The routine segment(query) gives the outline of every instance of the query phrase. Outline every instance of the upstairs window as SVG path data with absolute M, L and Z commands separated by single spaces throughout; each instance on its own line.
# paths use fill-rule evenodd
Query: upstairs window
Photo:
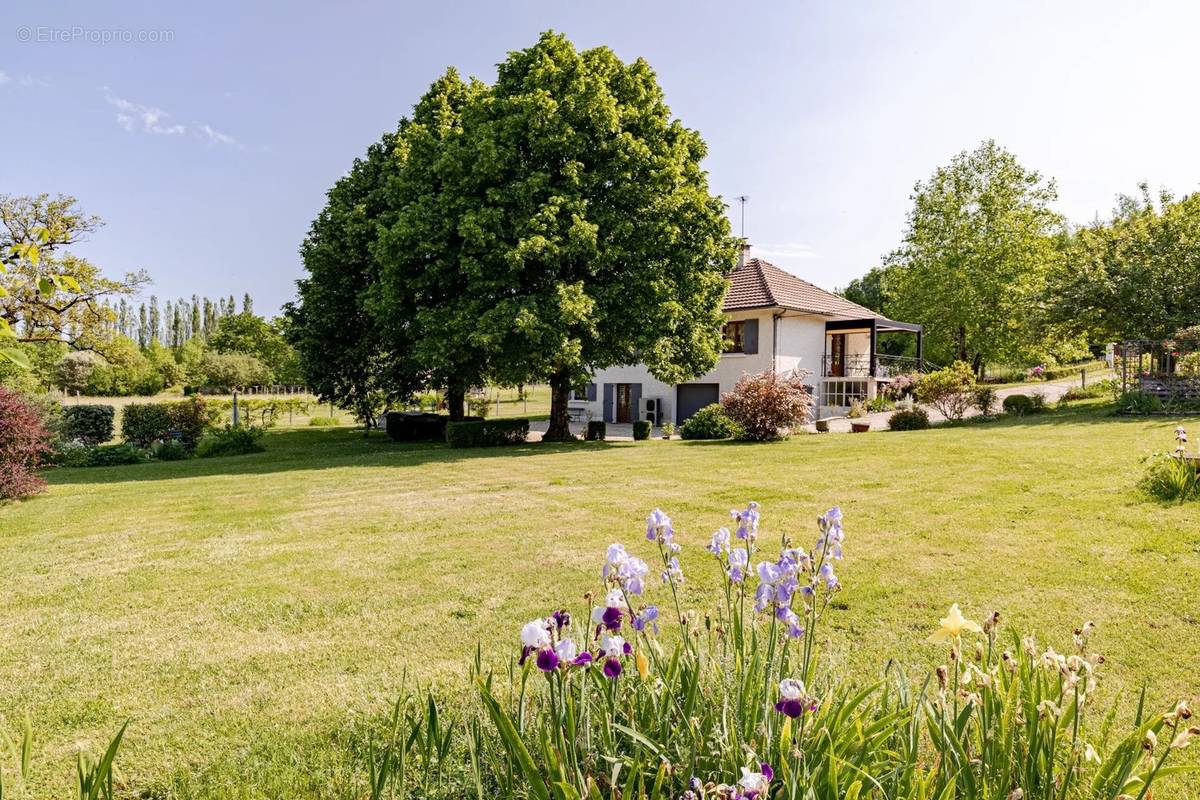
M 725 342 L 723 352 L 728 354 L 731 353 L 745 353 L 745 321 L 732 321 L 724 324 L 722 331 Z

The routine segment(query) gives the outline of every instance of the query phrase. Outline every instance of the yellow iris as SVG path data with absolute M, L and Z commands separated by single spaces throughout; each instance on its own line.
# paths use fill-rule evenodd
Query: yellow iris
M 647 679 L 649 672 L 649 662 L 645 654 L 639 650 L 635 656 L 635 661 L 638 673 L 642 679 Z
M 948 615 L 940 620 L 940 627 L 927 641 L 934 643 L 941 643 L 948 639 L 959 640 L 964 630 L 976 633 L 983 632 L 980 625 L 964 618 L 956 602 L 950 607 Z

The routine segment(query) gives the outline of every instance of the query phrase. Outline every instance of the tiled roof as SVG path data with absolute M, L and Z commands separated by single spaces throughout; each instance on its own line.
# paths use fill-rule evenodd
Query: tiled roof
M 729 273 L 731 285 L 725 299 L 724 308 L 726 312 L 758 308 L 778 307 L 801 312 L 837 317 L 870 318 L 879 316 L 876 312 L 838 296 L 758 258 L 753 258 Z

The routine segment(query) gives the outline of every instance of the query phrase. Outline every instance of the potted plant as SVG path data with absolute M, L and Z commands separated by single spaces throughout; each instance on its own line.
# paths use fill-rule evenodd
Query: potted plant
M 661 428 L 663 439 L 667 440 L 671 439 L 675 431 L 675 424 L 670 421 L 662 422 Z
M 860 400 L 853 400 L 847 415 L 851 422 L 851 426 L 852 432 L 857 433 L 866 432 L 870 430 L 870 422 L 867 418 L 867 409 L 864 403 Z
M 828 432 L 830 420 L 829 418 L 816 419 L 815 425 L 817 432 L 821 433 Z

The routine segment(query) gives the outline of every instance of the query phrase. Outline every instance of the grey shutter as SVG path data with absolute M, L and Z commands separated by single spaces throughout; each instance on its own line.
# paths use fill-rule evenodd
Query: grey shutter
M 639 383 L 633 383 L 630 389 L 630 406 L 631 404 L 630 414 L 631 420 L 635 421 L 641 418 L 640 402 L 642 390 L 642 385 Z
M 595 383 L 589 382 L 586 387 L 586 397 L 589 402 L 594 402 L 597 398 L 597 387 Z
M 614 422 L 614 384 L 606 382 L 603 386 L 603 422 Z
M 758 354 L 759 330 L 759 319 L 749 319 L 744 321 L 743 328 L 743 352 L 746 354 Z

